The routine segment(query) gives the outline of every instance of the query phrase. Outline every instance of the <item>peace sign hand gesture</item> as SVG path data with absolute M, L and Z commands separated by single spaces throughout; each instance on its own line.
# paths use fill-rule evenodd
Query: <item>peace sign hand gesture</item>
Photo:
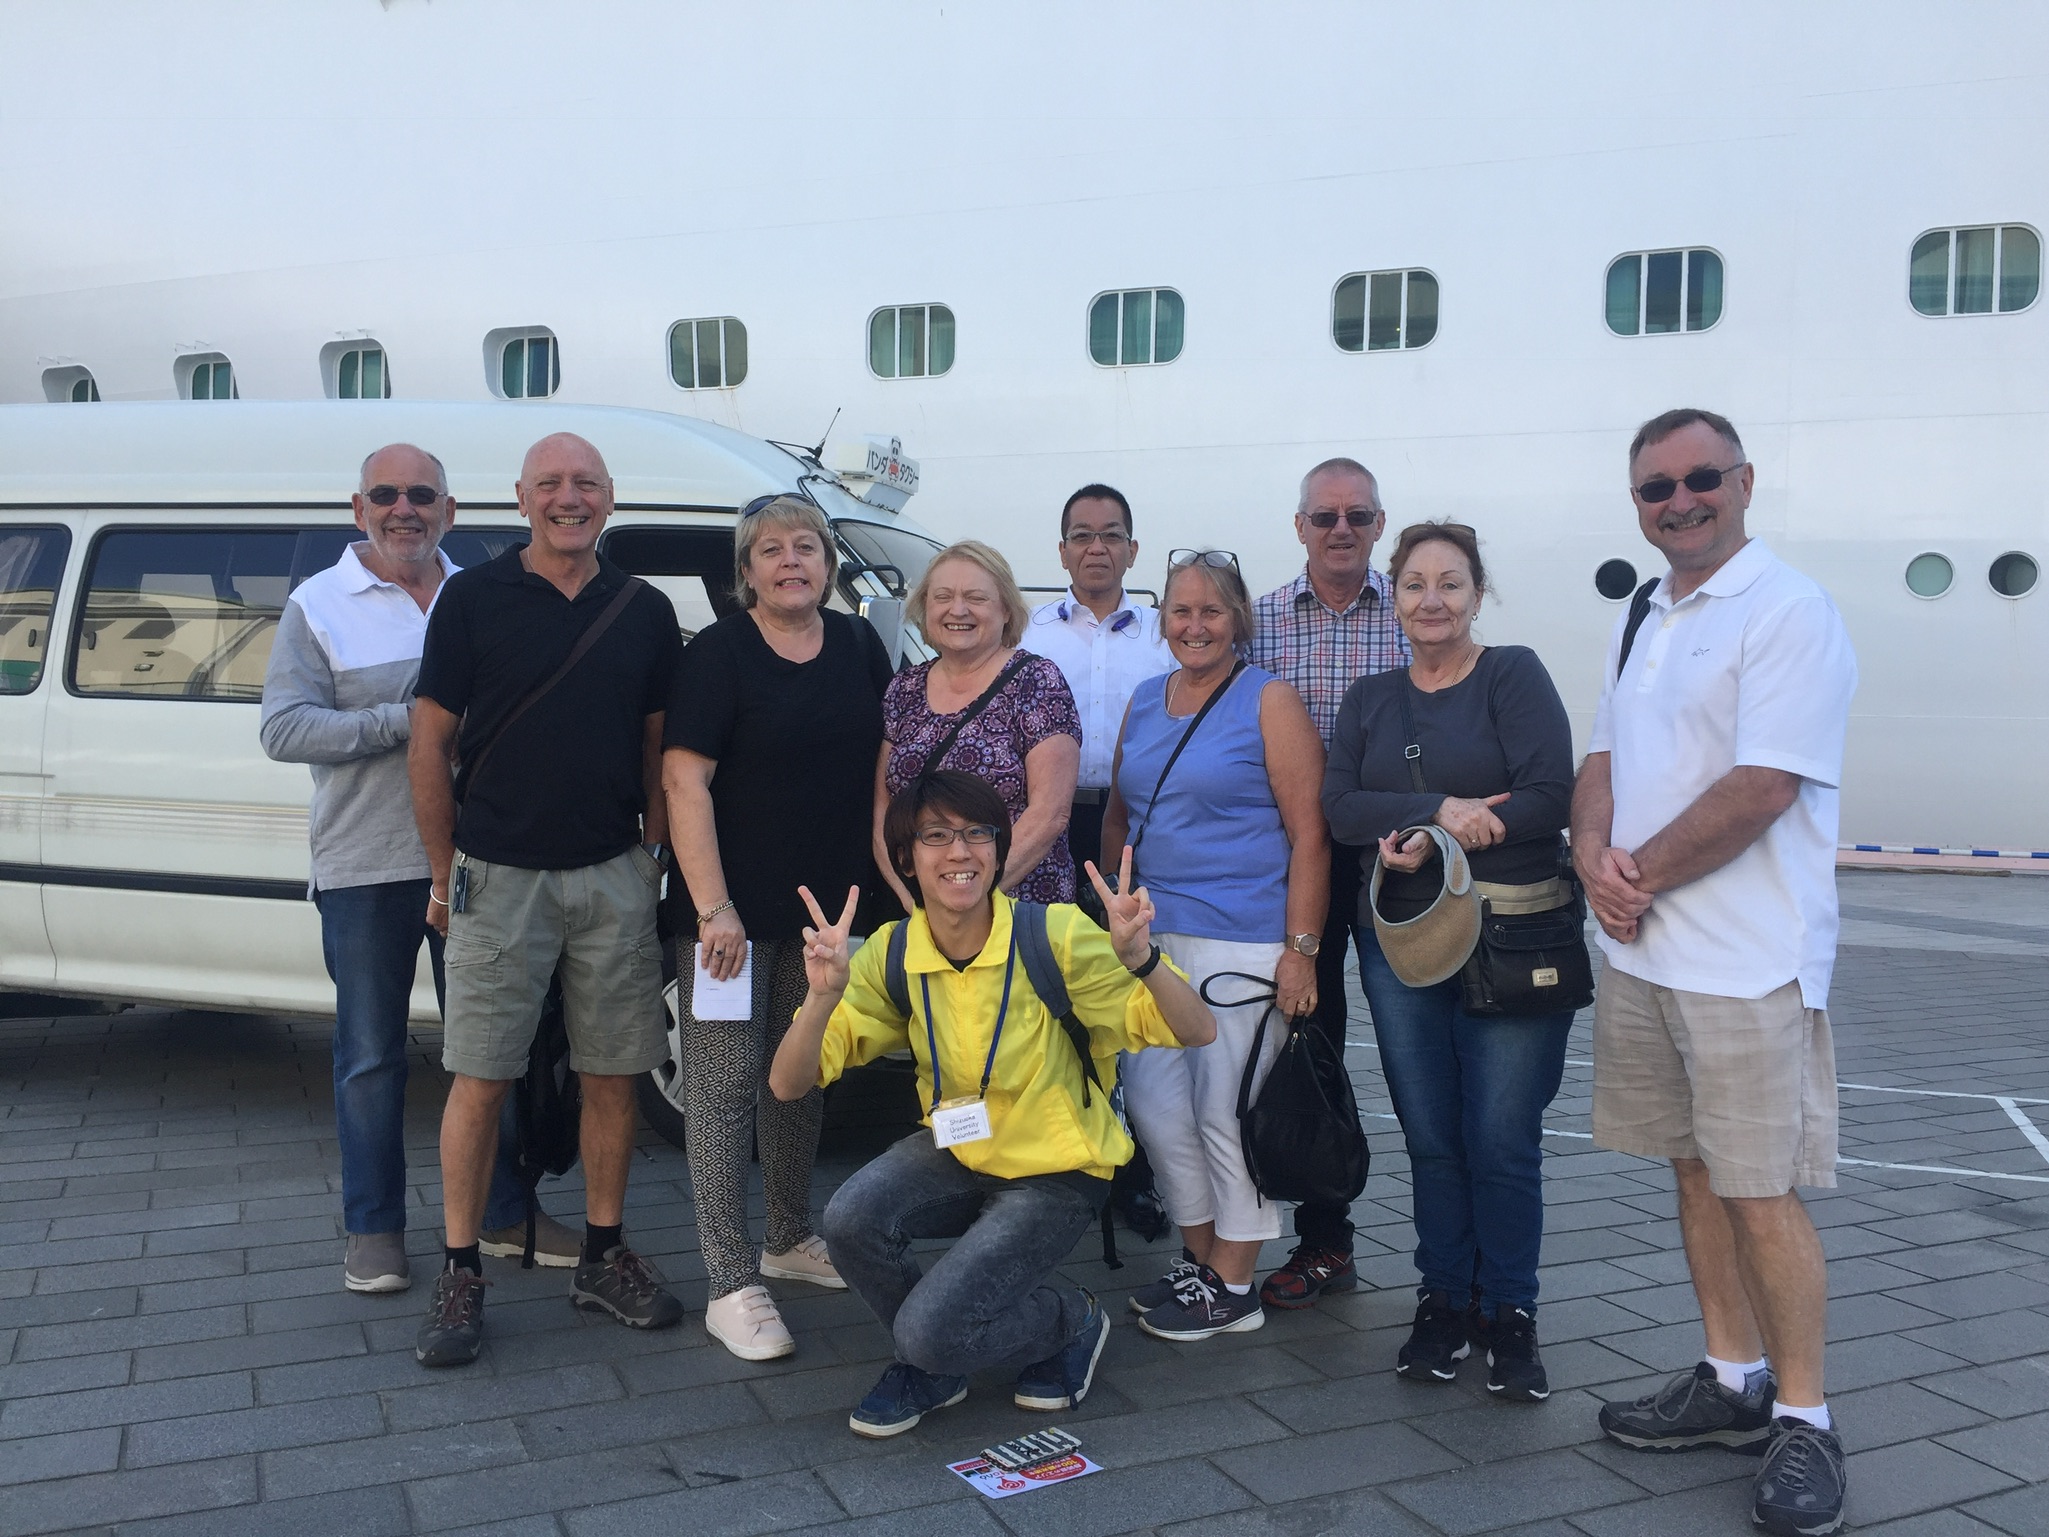
M 1151 953 L 1150 926 L 1155 917 L 1155 909 L 1145 888 L 1132 889 L 1133 848 L 1127 844 L 1123 851 L 1117 892 L 1113 892 L 1092 860 L 1085 863 L 1085 870 L 1102 900 L 1109 920 L 1109 930 L 1115 954 L 1131 970 L 1143 965 Z
M 849 935 L 861 894 L 858 885 L 851 887 L 845 907 L 836 924 L 829 924 L 809 888 L 799 885 L 798 892 L 816 924 L 803 928 L 805 971 L 809 987 L 815 993 L 836 998 L 845 992 L 849 977 Z

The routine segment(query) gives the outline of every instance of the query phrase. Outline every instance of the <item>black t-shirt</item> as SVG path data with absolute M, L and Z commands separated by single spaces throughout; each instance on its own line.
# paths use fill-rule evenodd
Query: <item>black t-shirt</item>
M 820 653 L 809 662 L 795 663 L 776 654 L 746 611 L 719 620 L 692 639 L 676 668 L 665 721 L 665 746 L 686 749 L 716 761 L 711 790 L 720 857 L 729 895 L 751 939 L 794 940 L 811 920 L 795 888 L 806 884 L 829 916 L 837 917 L 850 884 L 873 890 L 880 880 L 870 849 L 875 768 L 883 734 L 881 699 L 893 673 L 880 637 L 865 619 L 827 609 Z M 678 914 L 680 930 L 694 932 L 695 901 L 690 914 Z
M 662 712 L 682 642 L 673 606 L 659 590 L 645 585 L 571 673 L 514 722 L 473 781 L 463 784 L 455 837 L 459 851 L 485 861 L 535 869 L 575 869 L 612 859 L 639 841 L 645 804 L 642 755 L 645 717 Z M 547 580 L 523 568 L 519 545 L 487 563 L 460 571 L 443 586 L 430 619 L 416 693 L 463 717 L 457 756 L 472 760 L 507 713 L 560 666 L 584 631 L 610 604 L 628 575 L 606 559 L 572 602 Z

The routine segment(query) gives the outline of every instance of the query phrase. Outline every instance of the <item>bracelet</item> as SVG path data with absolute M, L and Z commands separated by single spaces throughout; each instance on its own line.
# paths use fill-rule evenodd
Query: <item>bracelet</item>
M 439 896 L 435 895 L 430 886 L 430 903 L 448 908 L 449 904 L 447 900 Z
M 1128 968 L 1135 979 L 1143 980 L 1151 974 L 1161 961 L 1162 953 L 1160 946 L 1156 943 L 1151 945 L 1149 957 L 1140 966 Z
M 735 907 L 735 903 L 729 898 L 708 909 L 699 911 L 696 916 L 700 926 L 718 915 Z

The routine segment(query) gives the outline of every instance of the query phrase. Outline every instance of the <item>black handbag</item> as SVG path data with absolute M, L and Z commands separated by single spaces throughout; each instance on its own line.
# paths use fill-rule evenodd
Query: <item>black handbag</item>
M 1266 1030 L 1276 1011 L 1272 980 L 1226 971 L 1205 979 L 1200 992 L 1205 1001 L 1224 1008 L 1266 1002 L 1242 1075 L 1237 1106 L 1241 1144 L 1248 1174 L 1262 1198 L 1342 1206 L 1359 1197 L 1370 1168 L 1370 1154 L 1349 1076 L 1338 1050 L 1305 1016 L 1288 1020 L 1286 1042 L 1254 1098 L 1254 1077 L 1262 1055 Z M 1210 986 L 1225 977 L 1249 983 L 1262 990 L 1248 998 L 1227 1002 L 1211 998 Z

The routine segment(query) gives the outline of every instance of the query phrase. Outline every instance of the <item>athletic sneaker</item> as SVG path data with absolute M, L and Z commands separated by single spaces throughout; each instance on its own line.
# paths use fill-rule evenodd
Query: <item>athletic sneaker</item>
M 681 1320 L 684 1310 L 679 1300 L 663 1288 L 661 1275 L 651 1264 L 622 1244 L 609 1249 L 602 1261 L 580 1263 L 574 1272 L 570 1294 L 573 1305 L 584 1310 L 605 1311 L 627 1327 L 650 1329 L 672 1326 Z
M 812 1235 L 781 1254 L 764 1253 L 759 1264 L 760 1274 L 769 1278 L 804 1281 L 823 1288 L 841 1290 L 847 1289 L 847 1284 L 831 1262 L 826 1244 L 820 1236 Z
M 1263 1327 L 1264 1315 L 1258 1292 L 1249 1288 L 1243 1293 L 1231 1293 L 1215 1270 L 1199 1264 L 1177 1283 L 1174 1298 L 1140 1315 L 1139 1324 L 1144 1331 L 1159 1338 L 1186 1342 L 1202 1340 L 1225 1332 L 1248 1332 Z
M 1506 1401 L 1539 1402 L 1549 1397 L 1548 1379 L 1539 1354 L 1534 1317 L 1530 1311 L 1513 1305 L 1501 1304 L 1491 1319 L 1479 1308 L 1468 1314 L 1469 1336 L 1473 1348 L 1484 1352 L 1489 1369 L 1488 1391 Z
M 1769 1444 L 1754 1486 L 1753 1523 L 1780 1537 L 1825 1537 L 1842 1529 L 1845 1488 L 1844 1452 L 1836 1433 L 1784 1415 L 1771 1422 Z
M 1089 1305 L 1085 1321 L 1074 1337 L 1056 1354 L 1023 1370 L 1014 1389 L 1014 1403 L 1020 1408 L 1045 1411 L 1061 1410 L 1079 1406 L 1086 1396 L 1109 1333 L 1109 1318 L 1092 1294 L 1083 1291 Z
M 1419 1382 L 1450 1382 L 1456 1379 L 1459 1363 L 1471 1353 L 1468 1311 L 1453 1307 L 1446 1292 L 1434 1291 L 1421 1294 L 1410 1337 L 1398 1352 L 1396 1371 L 1401 1376 Z
M 1323 1294 L 1351 1291 L 1358 1286 L 1358 1278 L 1353 1257 L 1349 1252 L 1319 1248 L 1303 1243 L 1297 1246 L 1284 1266 L 1269 1275 L 1259 1290 L 1259 1299 L 1264 1305 L 1291 1310 L 1312 1307 Z
M 405 1236 L 403 1232 L 372 1234 L 349 1234 L 346 1239 L 344 1277 L 346 1290 L 361 1293 L 392 1293 L 406 1290 L 410 1285 L 409 1265 L 404 1246 Z
M 482 1276 L 461 1268 L 446 1268 L 437 1276 L 430 1310 L 416 1337 L 416 1359 L 424 1366 L 435 1368 L 472 1363 L 481 1347 L 484 1289 L 490 1285 Z
M 1599 1413 L 1600 1428 L 1611 1438 L 1633 1448 L 1664 1452 L 1716 1445 L 1754 1454 L 1763 1452 L 1772 1435 L 1776 1381 L 1768 1371 L 1754 1392 L 1736 1393 L 1721 1384 L 1713 1367 L 1703 1360 L 1690 1371 L 1678 1373 L 1654 1393 L 1630 1402 L 1610 1402 Z
M 1175 1264 L 1159 1279 L 1135 1289 L 1129 1296 L 1129 1307 L 1133 1312 L 1142 1314 L 1171 1300 L 1181 1279 L 1196 1272 L 1197 1264 L 1191 1252 L 1184 1248 Z
M 582 1234 L 541 1211 L 536 1218 L 535 1266 L 552 1268 L 572 1268 L 581 1262 Z M 508 1227 L 480 1232 L 479 1249 L 483 1256 L 520 1260 L 524 1258 L 526 1236 L 524 1220 Z
M 967 1397 L 967 1379 L 963 1376 L 934 1376 L 904 1362 L 891 1362 L 876 1385 L 850 1415 L 849 1426 L 857 1434 L 871 1438 L 887 1438 L 915 1427 L 924 1415 L 936 1409 L 956 1405 Z

